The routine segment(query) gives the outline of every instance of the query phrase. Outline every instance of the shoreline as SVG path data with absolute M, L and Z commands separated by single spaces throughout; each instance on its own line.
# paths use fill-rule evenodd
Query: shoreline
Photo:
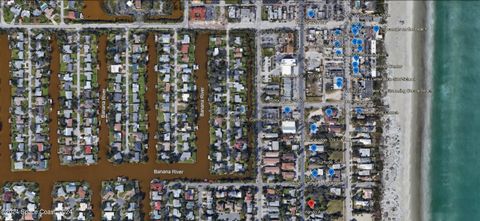
M 412 220 L 423 220 L 422 216 L 424 212 L 425 200 L 425 195 L 423 195 L 423 189 L 425 182 L 424 178 L 429 174 L 425 174 L 424 168 L 425 164 L 424 158 L 428 156 L 425 151 L 426 145 L 430 145 L 427 139 L 429 132 L 428 124 L 430 116 L 430 107 L 428 99 L 431 97 L 431 94 L 422 94 L 418 93 L 413 96 L 414 107 L 414 111 L 417 115 L 414 117 L 412 122 L 416 122 L 417 125 L 412 125 L 411 135 L 412 134 L 411 146 L 415 149 L 410 154 L 411 160 L 410 169 L 411 173 L 410 180 L 414 189 L 409 191 L 414 196 L 418 197 L 417 200 L 412 200 L 410 206 L 414 214 L 411 215 Z M 419 80 L 415 82 L 415 88 L 420 89 L 431 89 L 431 84 L 429 83 L 431 79 L 430 66 L 429 68 L 428 62 L 429 56 L 426 56 L 430 53 L 428 50 L 433 48 L 427 45 L 429 26 L 428 20 L 430 19 L 427 15 L 428 9 L 427 2 L 421 1 L 415 4 L 414 20 L 415 20 L 417 26 L 428 27 L 427 31 L 414 33 L 413 49 L 416 50 L 412 57 L 414 65 L 415 72 L 422 76 L 418 78 Z
M 423 197 L 421 193 L 422 183 L 422 172 L 421 167 L 423 156 L 422 152 L 423 137 L 425 130 L 424 118 L 428 116 L 425 98 L 425 94 L 413 93 L 405 94 L 387 94 L 384 100 L 391 111 L 398 111 L 399 115 L 389 115 L 384 117 L 386 123 L 384 127 L 385 146 L 383 150 L 384 160 L 384 171 L 382 175 L 383 195 L 381 202 L 382 212 L 382 218 L 386 220 L 421 220 Z M 393 65 L 401 65 L 400 69 L 387 69 L 388 77 L 400 77 L 415 78 L 415 81 L 395 82 L 387 82 L 388 89 L 427 89 L 426 84 L 428 77 L 425 73 L 424 60 L 426 31 L 396 32 L 390 31 L 386 33 L 385 44 L 388 55 L 387 63 Z M 390 16 L 387 21 L 389 28 L 425 28 L 426 11 L 425 2 L 409 1 L 388 1 L 388 12 Z
M 421 211 L 420 218 L 426 221 L 430 220 L 430 192 L 429 188 L 430 166 L 431 140 L 431 116 L 432 110 L 431 108 L 432 96 L 425 96 L 423 100 L 425 113 L 423 119 L 423 136 L 418 139 L 422 144 L 420 169 L 421 177 L 421 184 L 420 189 L 421 203 L 420 207 Z M 424 39 L 424 71 L 425 75 L 424 82 L 424 87 L 428 88 L 433 90 L 433 67 L 434 39 L 433 37 L 435 17 L 434 6 L 435 6 L 433 1 L 426 2 L 425 25 L 427 28 L 427 32 Z M 420 102 L 423 99 L 419 99 Z

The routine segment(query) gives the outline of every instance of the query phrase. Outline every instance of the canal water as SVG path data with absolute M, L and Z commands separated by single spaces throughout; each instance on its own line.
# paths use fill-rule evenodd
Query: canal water
M 201 94 L 197 92 L 198 100 L 197 106 L 199 111 L 203 104 L 204 115 L 198 117 L 197 144 L 198 149 L 196 164 L 174 164 L 156 163 L 156 150 L 155 146 L 157 142 L 154 137 L 157 128 L 155 104 L 157 99 L 155 86 L 156 78 L 154 67 L 157 57 L 153 33 L 149 33 L 147 41 L 149 60 L 147 67 L 147 91 L 146 98 L 149 109 L 149 147 L 148 151 L 149 161 L 143 164 L 128 164 L 116 165 L 109 163 L 107 157 L 109 129 L 105 119 L 99 113 L 100 123 L 100 140 L 99 161 L 97 165 L 83 166 L 61 166 L 58 158 L 57 113 L 59 106 L 58 100 L 59 94 L 59 83 L 58 74 L 60 67 L 60 60 L 59 45 L 54 35 L 52 39 L 51 72 L 49 91 L 53 103 L 51 113 L 50 134 L 52 147 L 49 169 L 43 172 L 11 172 L 8 144 L 10 143 L 10 126 L 8 122 L 11 94 L 9 82 L 10 74 L 9 70 L 10 50 L 0 53 L 0 107 L 0 122 L 1 126 L 0 135 L 0 184 L 9 181 L 18 181 L 23 180 L 40 183 L 40 190 L 41 208 L 47 210 L 52 208 L 52 200 L 51 193 L 54 182 L 59 181 L 72 181 L 83 180 L 90 184 L 93 192 L 92 197 L 93 209 L 97 221 L 101 215 L 101 181 L 114 179 L 118 176 L 126 176 L 130 179 L 140 180 L 141 190 L 146 193 L 143 203 L 143 211 L 147 217 L 150 210 L 148 195 L 150 180 L 157 178 L 167 180 L 187 178 L 198 181 L 232 178 L 236 176 L 214 176 L 209 173 L 209 118 L 210 114 L 208 98 L 207 53 L 209 37 L 209 33 L 200 32 L 196 38 L 195 59 L 200 68 L 195 72 L 198 91 L 204 90 L 204 95 L 200 98 Z M 106 34 L 102 34 L 98 39 L 98 48 L 99 70 L 98 75 L 100 98 L 108 85 L 106 54 L 107 38 Z M 0 34 L 0 48 L 8 49 L 8 38 L 6 34 Z M 167 171 L 166 174 L 154 174 L 155 170 Z M 44 216 L 43 220 L 52 220 L 53 216 Z M 103 112 L 101 104 L 99 112 Z M 248 102 L 252 105 L 251 97 Z M 252 72 L 249 77 L 251 83 Z M 252 91 L 252 85 L 248 89 Z M 106 104 L 108 108 L 108 98 Z
M 208 58 L 207 54 L 209 39 L 209 34 L 204 32 L 198 33 L 195 39 L 195 59 L 199 69 L 195 71 L 195 77 L 197 88 L 197 110 L 198 116 L 197 123 L 198 129 L 196 132 L 197 142 L 196 140 L 197 150 L 197 163 L 198 167 L 205 175 L 210 176 L 208 159 L 210 142 L 210 106 L 208 100 L 208 95 L 209 87 L 208 83 L 207 66 Z
M 181 21 L 181 20 L 184 15 L 184 6 L 185 2 L 181 0 L 173 0 L 173 6 L 172 13 L 169 15 L 153 16 L 149 16 L 147 19 L 150 21 L 160 21 L 158 20 L 170 21 L 174 22 L 177 21 Z
M 104 0 L 84 0 L 83 3 L 84 3 L 84 7 L 82 12 L 84 16 L 84 20 L 89 21 L 93 21 L 112 22 L 131 22 L 134 20 L 133 17 L 129 16 L 115 16 L 107 14 L 103 9 L 102 5 Z

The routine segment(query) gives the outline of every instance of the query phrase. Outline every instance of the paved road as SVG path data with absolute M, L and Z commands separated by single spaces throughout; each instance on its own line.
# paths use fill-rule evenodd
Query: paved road
M 129 92 L 130 86 L 129 82 L 130 74 L 130 66 L 129 62 L 130 58 L 130 45 L 129 38 L 130 32 L 128 28 L 127 27 L 125 34 L 126 49 L 125 56 L 125 74 L 126 82 L 125 86 L 126 106 L 125 112 L 126 120 L 125 126 L 126 124 L 125 135 L 125 154 L 129 154 L 130 150 L 129 139 L 130 133 L 129 135 L 130 123 L 129 121 L 130 117 Z
M 131 23 L 120 23 L 76 24 L 30 24 L 5 24 L 3 21 L 0 25 L 0 28 L 24 28 L 47 29 L 93 29 L 97 28 L 124 29 L 137 29 L 141 28 L 152 29 L 177 29 L 181 28 L 204 29 L 220 30 L 237 29 L 259 29 L 263 30 L 279 28 L 291 28 L 293 29 L 297 27 L 297 24 L 293 22 L 285 23 L 276 23 L 268 22 L 262 21 L 264 22 L 252 23 L 246 23 L 226 24 L 228 25 L 198 23 L 188 24 L 188 22 L 176 23 L 172 24 L 152 23 L 135 22 Z
M 261 120 L 261 95 L 262 91 L 259 85 L 262 81 L 261 77 L 261 73 L 262 53 L 260 31 L 257 31 L 255 40 L 256 46 L 256 70 L 257 72 L 255 78 L 255 82 L 257 83 L 256 92 L 256 98 L 257 102 L 256 111 L 256 118 Z M 263 184 L 262 173 L 262 167 L 263 145 L 262 141 L 261 136 L 257 136 L 257 152 L 256 150 L 257 160 L 256 164 L 257 166 L 257 172 L 256 183 Z M 257 216 L 257 220 L 261 220 L 263 216 L 263 211 L 262 206 L 260 206 L 259 209 Z M 261 122 L 256 122 L 257 126 L 257 130 L 260 130 L 261 126 Z M 260 205 L 264 204 L 264 198 L 256 199 L 260 201 Z
M 31 147 L 32 145 L 32 128 L 31 130 L 32 124 L 32 119 L 34 118 L 33 114 L 32 105 L 32 91 L 33 87 L 32 82 L 34 74 L 32 72 L 32 47 L 31 36 L 33 35 L 31 29 L 28 29 L 27 36 L 25 36 L 27 40 L 27 42 L 29 49 L 27 64 L 28 66 L 28 87 L 29 85 L 28 94 L 28 113 L 30 117 L 29 116 L 28 123 L 29 127 L 28 132 L 28 146 Z
M 43 24 L 39 25 L 25 24 L 6 24 L 2 15 L 0 28 L 27 28 L 30 34 L 32 28 L 39 29 L 51 28 L 58 29 L 88 29 L 95 28 L 126 29 L 126 39 L 127 43 L 126 58 L 126 88 L 127 106 L 128 108 L 129 84 L 128 71 L 129 61 L 129 30 L 138 28 L 155 29 L 162 29 L 201 28 L 214 30 L 217 29 L 226 30 L 242 28 L 248 28 L 257 30 L 256 42 L 257 50 L 257 70 L 256 81 L 259 85 L 262 81 L 261 76 L 262 64 L 260 31 L 269 29 L 282 28 L 287 28 L 296 29 L 299 33 L 298 66 L 299 70 L 298 85 L 299 99 L 294 103 L 275 104 L 278 105 L 297 105 L 301 118 L 299 125 L 301 129 L 300 148 L 302 151 L 299 157 L 299 182 L 294 183 L 288 182 L 283 183 L 267 184 L 263 183 L 260 165 L 257 169 L 258 173 L 255 184 L 247 184 L 257 186 L 260 192 L 265 185 L 296 186 L 301 186 L 301 215 L 305 215 L 305 144 L 305 130 L 303 129 L 305 125 L 304 112 L 305 106 L 315 106 L 318 104 L 305 104 L 305 92 L 304 62 L 305 52 L 304 48 L 305 34 L 305 29 L 312 27 L 332 28 L 344 25 L 345 21 L 334 22 L 330 22 L 323 24 L 305 24 L 304 15 L 305 0 L 299 1 L 298 20 L 286 23 L 261 21 L 261 8 L 262 4 L 260 0 L 255 2 L 256 10 L 256 22 L 252 22 L 221 25 L 222 24 L 190 23 L 188 20 L 188 4 L 185 4 L 184 22 L 178 23 L 167 24 L 157 23 L 145 23 L 141 22 L 127 23 L 82 24 L 64 24 L 63 15 L 60 24 Z M 346 220 L 350 220 L 352 216 L 351 211 L 351 200 L 350 159 L 351 144 L 346 143 L 345 148 L 346 172 L 349 178 L 346 184 L 346 198 L 345 203 L 346 211 L 345 216 Z M 345 101 L 345 108 L 347 128 L 345 134 L 346 140 L 349 140 L 350 124 L 351 94 L 348 92 Z M 262 88 L 257 85 L 257 109 L 256 118 L 261 119 L 260 111 L 262 106 L 267 105 L 262 103 L 260 97 Z M 351 82 L 349 71 L 348 63 L 346 63 L 346 72 L 347 92 L 351 89 Z M 223 186 L 227 184 L 197 183 L 189 183 L 189 186 Z M 257 152 L 258 158 L 257 166 L 261 164 L 261 159 L 262 151 L 260 138 L 257 139 L 258 143 L 260 147 Z M 262 207 L 264 202 L 261 198 L 257 198 L 259 201 L 259 212 L 257 218 L 261 218 L 263 215 Z M 178 96 L 177 79 L 175 77 L 174 90 L 175 96 Z M 128 147 L 128 121 L 129 117 L 127 117 L 126 142 Z M 230 183 L 229 185 L 237 186 L 248 185 L 244 183 Z M 30 54 L 27 63 L 31 73 L 31 59 Z M 31 91 L 29 91 L 29 109 L 31 109 Z M 63 10 L 64 4 L 62 0 L 61 5 L 62 9 L 60 14 L 64 14 Z M 175 51 L 175 63 L 177 63 L 177 51 Z M 177 40 L 177 33 L 175 30 L 175 45 Z M 173 110 L 177 113 L 177 102 Z M 29 131 L 29 143 L 31 140 L 31 131 Z M 327 184 L 322 182 L 314 182 L 317 184 Z M 127 116 L 130 114 L 127 107 Z M 229 49 L 227 45 L 227 53 L 229 53 Z M 175 76 L 177 73 L 177 69 L 175 69 Z M 175 123 L 177 122 L 175 113 Z M 347 44 L 351 41 L 346 40 Z M 326 105 L 323 103 L 317 105 Z
M 215 187 L 232 186 L 236 187 L 247 186 L 254 186 L 260 189 L 264 186 L 275 186 L 290 187 L 294 187 L 298 185 L 296 183 L 288 182 L 282 182 L 266 184 L 266 183 L 261 184 L 255 183 L 244 183 L 240 182 L 226 183 L 218 183 L 198 182 L 188 182 L 190 183 L 186 183 L 186 185 L 194 187 L 199 187 L 206 186 Z M 174 183 L 176 182 L 172 182 L 172 186 Z
M 174 43 L 175 47 L 173 47 L 175 52 L 174 53 L 174 63 L 175 67 L 174 70 L 174 76 L 173 90 L 174 96 L 174 112 L 172 118 L 173 116 L 174 126 L 173 131 L 174 143 L 174 147 L 177 148 L 178 146 L 178 126 L 177 128 L 178 122 L 178 114 L 179 96 L 178 79 L 181 77 L 178 72 L 179 71 L 178 66 L 178 50 L 177 46 L 178 36 L 177 29 L 176 31 L 175 29 L 173 39 L 174 37 Z
M 351 156 L 352 148 L 350 140 L 350 133 L 352 129 L 350 121 L 351 119 L 351 110 L 352 90 L 352 84 L 350 66 L 350 57 L 347 56 L 344 63 L 346 83 L 346 91 L 344 100 L 345 112 L 345 119 L 346 129 L 344 137 L 345 143 L 345 147 L 344 156 L 346 169 L 345 172 L 347 176 L 346 186 L 345 191 L 346 195 L 345 204 L 345 220 L 350 221 L 352 218 L 352 193 L 351 166 Z M 345 41 L 345 54 L 351 54 L 351 41 L 348 37 Z
M 78 37 L 77 46 L 77 65 L 77 72 L 76 85 L 77 89 L 76 93 L 77 103 L 77 107 L 80 108 L 81 106 L 81 100 L 83 99 L 80 99 L 81 95 L 81 87 L 80 83 L 81 75 L 81 64 L 80 66 L 81 55 L 80 50 L 81 52 L 80 38 L 80 34 L 77 29 L 76 37 L 77 36 Z M 80 138 L 81 132 L 81 128 L 82 124 L 80 120 L 81 120 L 81 113 L 77 109 L 76 114 L 77 123 L 76 128 L 77 126 L 76 132 L 77 136 L 79 136 L 77 139 L 77 147 L 80 151 L 80 145 L 81 140 Z
M 60 3 L 60 14 L 61 18 L 60 16 L 61 22 L 59 23 L 64 24 L 65 24 L 64 19 L 65 16 L 64 15 L 65 7 L 64 2 L 66 2 L 62 0 Z
M 0 19 L 0 24 L 4 24 L 5 23 L 4 16 L 3 17 L 4 13 L 3 14 L 4 9 L 3 11 L 5 1 L 0 1 L 0 5 L 1 9 L 0 14 L 1 18 Z
M 227 109 L 226 124 L 227 132 L 226 134 L 227 138 L 225 142 L 226 142 L 229 149 L 231 150 L 232 148 L 231 142 L 232 136 L 231 123 L 230 118 L 231 120 L 231 104 L 230 106 L 231 96 L 230 67 L 230 49 L 229 30 L 227 30 L 226 35 L 226 59 L 227 63 L 226 72 L 226 103 Z
M 305 36 L 305 18 L 304 13 L 305 1 L 301 0 L 298 12 L 299 12 L 298 19 L 299 17 L 299 38 L 298 61 L 299 74 L 298 81 L 298 94 L 299 92 L 298 108 L 300 112 L 301 119 L 299 123 L 299 127 L 301 130 L 301 134 L 300 147 L 301 151 L 299 167 L 300 169 L 300 181 L 301 187 L 302 197 L 301 201 L 302 217 L 305 217 L 305 162 L 306 158 L 305 153 L 305 129 L 304 131 L 305 120 L 304 115 L 305 117 L 305 79 L 304 75 L 305 57 L 305 51 L 304 46 Z

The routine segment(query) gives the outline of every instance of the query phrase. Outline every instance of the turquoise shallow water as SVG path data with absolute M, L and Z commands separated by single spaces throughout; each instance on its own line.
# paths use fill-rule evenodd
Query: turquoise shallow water
M 457 1 L 453 2 L 441 1 L 436 1 L 434 9 L 435 22 L 434 27 L 433 82 L 434 91 L 432 100 L 431 131 L 430 180 L 429 187 L 430 195 L 430 216 L 432 221 L 473 221 L 480 220 L 480 2 L 470 1 Z

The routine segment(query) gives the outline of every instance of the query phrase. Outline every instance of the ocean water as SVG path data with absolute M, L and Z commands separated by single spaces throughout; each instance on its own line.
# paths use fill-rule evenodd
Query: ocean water
M 433 92 L 431 107 L 431 143 L 429 173 L 429 201 L 430 221 L 473 221 L 480 220 L 480 18 L 480 2 L 474 1 L 435 1 L 434 6 L 434 28 L 433 43 L 434 48 L 432 56 Z

